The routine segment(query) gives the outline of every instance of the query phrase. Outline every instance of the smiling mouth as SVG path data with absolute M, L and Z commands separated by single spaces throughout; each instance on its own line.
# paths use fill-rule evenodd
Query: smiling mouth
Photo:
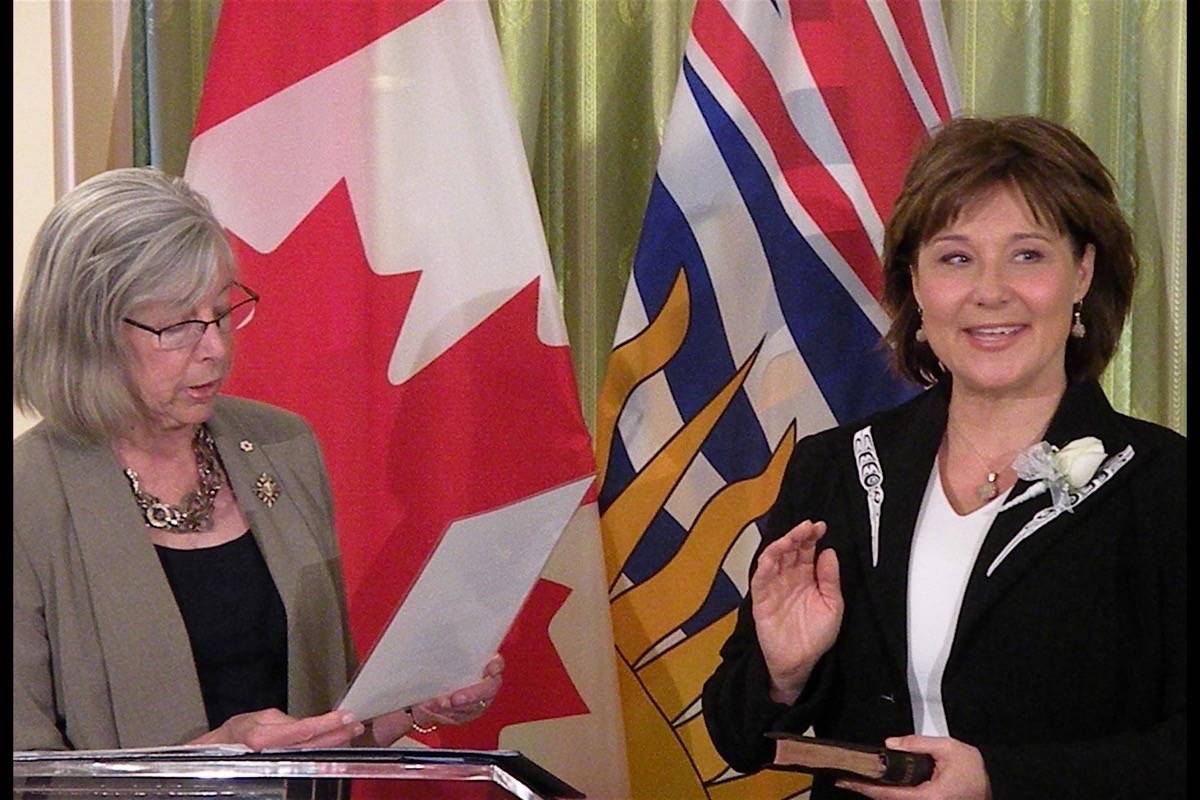
M 993 326 L 984 326 L 967 328 L 966 331 L 969 335 L 985 339 L 996 339 L 1011 336 L 1025 329 L 1026 325 L 997 325 Z

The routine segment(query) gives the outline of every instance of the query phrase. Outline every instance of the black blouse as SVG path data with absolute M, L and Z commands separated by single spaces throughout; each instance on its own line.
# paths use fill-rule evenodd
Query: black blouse
M 236 539 L 214 547 L 186 550 L 155 546 L 182 616 L 191 644 L 210 729 L 215 729 L 236 714 L 269 708 L 287 709 L 287 628 L 285 608 L 253 535 L 248 531 Z

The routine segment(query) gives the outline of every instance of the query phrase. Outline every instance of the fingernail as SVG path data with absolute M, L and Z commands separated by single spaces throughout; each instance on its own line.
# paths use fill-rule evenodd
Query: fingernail
M 344 725 L 348 725 L 355 721 L 352 714 L 347 713 L 341 716 L 341 723 Z
M 355 725 L 354 732 L 353 736 L 360 736 L 365 733 L 365 727 L 362 723 Z

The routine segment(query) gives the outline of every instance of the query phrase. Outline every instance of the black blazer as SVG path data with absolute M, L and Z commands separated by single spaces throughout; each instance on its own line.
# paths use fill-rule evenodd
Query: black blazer
M 1048 492 L 1009 507 L 997 514 L 971 573 L 943 679 L 943 701 L 952 736 L 981 749 L 995 798 L 1183 797 L 1185 792 L 1186 700 L 1186 439 L 1164 428 L 1115 413 L 1095 382 L 1070 385 L 1047 430 L 1046 441 L 1058 446 L 1087 435 L 1101 438 L 1109 457 L 1066 512 L 1054 513 Z M 790 707 L 772 702 L 747 595 L 733 633 L 720 652 L 722 661 L 703 689 L 703 711 L 712 741 L 729 764 L 741 772 L 755 771 L 771 761 L 774 747 L 762 734 L 772 728 L 803 733 L 811 724 L 819 736 L 873 744 L 914 730 L 907 678 L 906 605 L 911 538 L 947 417 L 948 386 L 938 386 L 901 406 L 864 421 L 811 436 L 798 443 L 767 524 L 764 546 L 804 519 L 828 521 L 821 545 L 838 552 L 845 611 L 837 642 L 818 664 L 801 697 Z M 812 798 L 851 797 L 818 779 Z M 1021 480 L 1008 495 L 1015 499 L 1030 485 Z M 872 507 L 877 508 L 877 536 L 872 533 Z

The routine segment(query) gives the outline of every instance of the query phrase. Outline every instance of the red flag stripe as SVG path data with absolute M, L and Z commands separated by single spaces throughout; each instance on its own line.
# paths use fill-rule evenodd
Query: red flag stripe
M 906 48 L 939 118 L 943 120 L 949 119 L 950 111 L 943 83 L 938 69 L 925 18 L 920 5 L 920 0 L 886 0 Z
M 797 0 L 790 0 L 793 30 L 819 90 L 881 219 L 888 219 L 901 186 L 909 160 L 897 155 L 912 153 L 916 145 L 926 134 L 926 129 L 873 16 L 866 3 L 840 2 L 821 4 L 819 13 L 813 14 L 814 5 Z M 855 42 L 855 52 L 847 53 L 844 42 Z M 877 102 L 861 103 L 861 97 L 877 98 Z
M 248 108 L 352 54 L 437 5 L 443 0 L 356 0 L 348 13 L 333 13 L 326 3 L 271 0 L 224 0 L 209 59 L 209 66 L 193 133 L 193 138 Z
M 784 178 L 804 209 L 824 232 L 872 295 L 878 298 L 882 289 L 879 259 L 852 202 L 824 165 L 815 155 L 796 129 L 769 69 L 741 29 L 718 0 L 698 0 L 693 19 L 692 35 L 756 122 L 781 168 Z

